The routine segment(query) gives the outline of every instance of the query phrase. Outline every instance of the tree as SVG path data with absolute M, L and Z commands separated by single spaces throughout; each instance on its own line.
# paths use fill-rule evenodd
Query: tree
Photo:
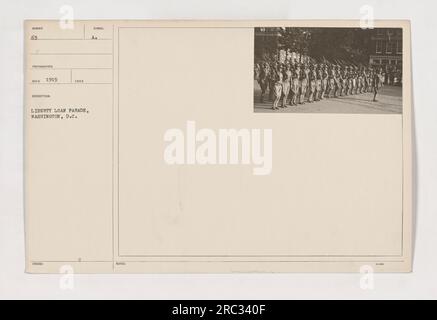
M 283 49 L 289 49 L 293 52 L 299 53 L 301 58 L 302 63 L 302 56 L 308 54 L 309 45 L 310 45 L 311 38 L 312 32 L 311 34 L 310 28 L 304 28 L 294 27 L 292 28 L 283 28 L 281 31 L 281 37 L 279 43 Z

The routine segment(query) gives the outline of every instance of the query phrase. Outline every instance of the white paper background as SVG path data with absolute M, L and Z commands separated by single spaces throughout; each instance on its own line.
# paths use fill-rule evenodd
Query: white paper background
M 52 1 L 0 0 L 0 213 L 0 298 L 66 298 L 191 299 L 337 299 L 437 298 L 437 167 L 437 106 L 435 100 L 437 46 L 434 33 L 437 28 L 437 2 L 430 0 L 412 2 L 407 0 L 362 1 L 340 0 L 323 1 L 251 0 L 238 1 L 232 0 L 211 1 L 205 0 L 176 1 L 172 0 L 151 1 L 147 0 L 129 0 L 114 2 L 99 0 Z M 60 275 L 28 275 L 24 273 L 24 236 L 23 232 L 22 169 L 23 158 L 22 136 L 23 30 L 23 19 L 60 19 L 59 9 L 64 5 L 72 5 L 76 19 L 323 19 L 359 19 L 361 5 L 374 5 L 375 19 L 410 19 L 412 23 L 413 77 L 415 136 L 415 207 L 416 223 L 414 272 L 410 274 L 375 275 L 374 290 L 360 290 L 360 274 L 313 274 L 207 275 L 123 275 L 75 276 L 75 290 L 60 290 Z

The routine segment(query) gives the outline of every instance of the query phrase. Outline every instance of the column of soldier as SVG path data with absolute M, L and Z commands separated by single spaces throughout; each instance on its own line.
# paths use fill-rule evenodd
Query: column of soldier
M 380 85 L 381 70 L 377 71 L 370 67 L 324 63 L 319 64 L 311 63 L 298 63 L 290 62 L 284 63 L 263 61 L 255 65 L 255 76 L 261 88 L 261 94 L 260 101 L 263 102 L 265 94 L 269 93 L 268 99 L 273 102 L 272 109 L 276 110 L 290 106 L 296 106 L 299 104 L 311 103 L 328 98 L 334 98 L 342 96 L 353 95 L 371 92 L 375 93 L 373 100 L 375 101 L 377 90 Z

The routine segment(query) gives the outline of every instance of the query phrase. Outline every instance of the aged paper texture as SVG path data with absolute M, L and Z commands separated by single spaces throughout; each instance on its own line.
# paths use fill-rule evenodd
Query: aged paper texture
M 74 26 L 65 26 L 56 21 L 25 21 L 25 192 L 27 273 L 57 273 L 67 266 L 78 273 L 357 272 L 366 265 L 376 272 L 411 272 L 411 92 L 410 25 L 408 21 L 375 21 L 375 30 L 362 31 L 358 21 L 74 21 Z M 350 36 L 342 56 L 322 41 L 336 32 Z

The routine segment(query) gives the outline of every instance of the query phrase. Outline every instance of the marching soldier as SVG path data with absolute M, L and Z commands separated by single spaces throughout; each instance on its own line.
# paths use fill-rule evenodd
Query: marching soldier
M 269 79 L 268 83 L 269 87 L 269 100 L 272 101 L 274 100 L 276 76 L 277 66 L 278 68 L 277 63 L 270 67 L 274 70 L 273 71 L 269 73 Z
M 316 90 L 315 99 L 316 101 L 320 101 L 321 100 L 322 84 L 323 73 L 321 65 L 319 65 L 316 71 Z
M 363 92 L 366 93 L 368 92 L 368 76 L 366 68 L 364 68 L 363 71 Z
M 258 80 L 257 81 L 259 80 L 260 71 L 261 67 L 260 67 L 259 63 L 255 63 L 254 68 L 254 80 Z
M 300 98 L 299 95 L 300 69 L 298 65 L 293 69 L 291 83 L 291 105 L 292 105 L 296 106 L 298 103 Z
M 376 73 L 375 71 L 373 78 L 373 88 L 374 94 L 373 101 L 375 102 L 377 101 L 376 98 L 380 85 L 381 81 L 381 77 L 380 73 Z
M 281 107 L 284 108 L 287 106 L 287 101 L 290 90 L 292 74 L 292 72 L 289 64 L 287 64 L 284 72 L 283 72 L 282 91 L 282 97 L 283 95 L 282 103 Z
M 370 68 L 368 68 L 367 71 L 366 75 L 367 79 L 367 92 L 371 92 L 372 87 L 371 86 L 371 79 Z
M 331 66 L 329 73 L 328 84 L 328 98 L 335 96 L 335 84 L 336 80 L 335 77 L 335 73 L 334 66 Z
M 338 65 L 337 64 L 335 71 L 335 85 L 336 89 L 335 90 L 334 97 L 337 97 L 342 95 L 342 79 L 340 70 L 340 66 Z
M 373 101 L 375 101 L 378 93 L 384 82 L 384 71 L 382 68 L 378 70 L 369 65 L 365 66 L 346 65 L 342 66 L 328 63 L 326 64 L 300 63 L 288 62 L 284 64 L 269 58 L 265 59 L 255 63 L 254 68 L 254 78 L 258 82 L 261 89 L 260 100 L 262 104 L 268 89 L 269 91 L 269 96 L 273 102 L 272 109 L 277 110 L 280 108 L 285 108 L 291 105 L 305 104 L 307 101 L 311 103 L 322 100 L 326 98 L 338 97 L 361 94 L 370 92 L 374 93 Z M 392 82 L 398 82 L 397 79 Z
M 385 73 L 382 68 L 380 68 L 379 73 L 380 81 L 380 85 L 379 85 L 380 87 L 384 86 L 385 82 Z
M 313 65 L 310 66 L 309 79 L 309 93 L 308 102 L 312 103 L 313 101 L 314 103 L 314 97 L 316 89 L 316 77 L 317 79 L 316 71 Z
M 369 76 L 369 91 L 370 93 L 373 89 L 374 74 L 374 70 L 372 69 L 370 69 Z
M 349 86 L 348 71 L 348 66 L 345 66 L 343 72 L 342 76 L 343 82 L 343 95 L 348 95 Z
M 274 100 L 272 108 L 273 110 L 277 110 L 280 108 L 278 107 L 282 94 L 283 72 L 279 66 L 274 70 L 272 80 L 273 78 L 274 84 L 273 88 L 274 92 Z
M 360 93 L 361 83 L 361 71 L 359 68 L 357 71 L 356 80 L 357 78 L 356 83 L 357 87 L 356 94 L 359 94 Z
M 358 78 L 360 78 L 359 74 L 360 76 L 360 71 L 358 67 L 356 69 L 356 93 L 354 94 L 359 94 L 360 79 Z
M 353 72 L 352 73 L 352 81 L 353 85 L 352 94 L 357 94 L 357 74 L 356 67 L 355 67 Z
M 307 68 L 308 67 L 304 66 L 301 71 L 300 82 L 300 89 L 301 87 L 300 93 L 300 97 L 299 104 L 305 104 L 305 97 L 307 92 L 308 82 L 308 73 Z
M 264 95 L 267 90 L 269 84 L 270 70 L 269 66 L 267 62 L 264 62 L 261 67 L 259 72 L 258 81 L 259 84 L 261 89 L 261 93 L 260 102 L 263 103 L 264 97 Z
M 364 80 L 362 67 L 359 72 L 359 93 L 361 94 L 363 93 L 364 85 Z
M 321 98 L 322 100 L 325 99 L 325 95 L 328 89 L 328 83 L 329 75 L 327 67 L 327 65 L 324 65 L 323 68 L 322 73 L 321 90 Z
M 354 78 L 353 70 L 353 66 L 350 66 L 348 75 L 349 79 L 349 90 L 350 90 L 349 94 L 352 95 L 353 93 L 354 85 L 353 76 Z

